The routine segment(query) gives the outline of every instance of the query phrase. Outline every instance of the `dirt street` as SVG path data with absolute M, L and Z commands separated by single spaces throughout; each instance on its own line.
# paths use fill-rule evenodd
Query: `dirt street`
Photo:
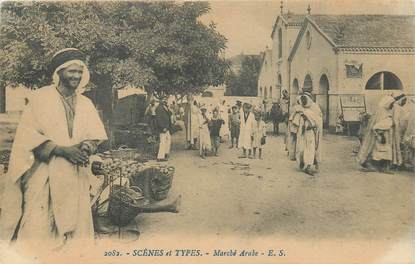
M 156 248 L 182 244 L 186 248 L 218 248 L 226 249 L 251 247 L 260 250 L 266 250 L 273 246 L 289 251 L 285 259 L 261 258 L 254 263 L 404 263 L 395 259 L 397 255 L 403 257 L 412 252 L 415 244 L 415 193 L 414 188 L 415 176 L 408 172 L 398 172 L 393 175 L 377 173 L 365 173 L 360 171 L 352 151 L 357 142 L 357 138 L 332 135 L 324 135 L 322 144 L 323 160 L 320 173 L 313 177 L 301 172 L 295 162 L 289 160 L 284 149 L 284 137 L 268 135 L 263 160 L 239 159 L 240 150 L 230 149 L 228 141 L 222 144 L 219 151 L 219 157 L 209 157 L 203 161 L 195 150 L 184 150 L 184 131 L 174 134 L 170 164 L 175 166 L 176 170 L 170 199 L 182 194 L 181 212 L 177 214 L 166 213 L 142 214 L 137 217 L 141 233 L 140 240 L 122 245 L 128 248 L 143 247 Z M 2 148 L 9 147 L 12 140 L 8 140 L 14 128 L 10 125 L 3 127 Z M 253 263 L 250 259 L 218 259 L 212 258 L 210 263 Z M 165 259 L 166 263 L 181 263 L 180 259 Z
M 408 172 L 399 172 L 393 175 L 377 173 L 365 173 L 360 171 L 352 151 L 358 139 L 352 137 L 329 135 L 323 135 L 323 161 L 320 173 L 313 177 L 300 171 L 296 163 L 288 159 L 284 150 L 284 136 L 268 136 L 263 160 L 239 159 L 240 151 L 228 148 L 228 143 L 221 144 L 219 157 L 208 157 L 205 161 L 198 157 L 198 151 L 184 150 L 184 132 L 179 132 L 173 136 L 173 149 L 170 163 L 176 167 L 172 196 L 179 194 L 183 195 L 181 212 L 176 215 L 166 213 L 143 215 L 138 218 L 144 241 L 160 237 L 178 234 L 201 239 L 205 236 L 215 236 L 219 240 L 231 237 L 243 239 L 251 239 L 267 237 L 284 238 L 307 241 L 311 240 L 328 241 L 332 240 L 353 241 L 384 241 L 385 243 L 414 238 L 413 226 L 415 215 L 414 175 Z

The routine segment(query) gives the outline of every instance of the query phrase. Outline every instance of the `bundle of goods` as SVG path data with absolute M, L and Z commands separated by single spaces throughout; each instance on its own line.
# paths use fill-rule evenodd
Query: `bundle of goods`
M 145 165 L 132 159 L 135 155 L 133 151 L 127 151 L 125 150 L 101 154 L 101 161 L 92 161 L 91 168 L 94 175 L 104 175 L 104 179 L 101 188 L 97 193 L 92 201 L 94 215 L 99 216 L 107 216 L 113 224 L 120 227 L 128 225 L 139 213 L 172 212 L 177 213 L 180 200 L 180 196 L 171 203 L 163 205 L 156 205 L 152 203 L 166 199 L 168 193 L 171 188 L 174 171 L 174 167 L 169 167 L 155 164 L 151 165 Z

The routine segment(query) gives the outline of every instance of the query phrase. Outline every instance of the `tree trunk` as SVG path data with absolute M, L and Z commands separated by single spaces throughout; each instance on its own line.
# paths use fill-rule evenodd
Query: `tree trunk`
M 95 84 L 96 88 L 95 97 L 95 105 L 98 109 L 102 111 L 103 120 L 109 139 L 109 147 L 112 148 L 114 142 L 113 133 L 113 116 L 115 107 L 117 100 L 117 91 L 113 91 L 111 75 L 107 74 L 103 75 L 93 74 L 91 80 Z
M 6 111 L 6 86 L 4 82 L 2 81 L 0 81 L 0 113 L 5 113 Z

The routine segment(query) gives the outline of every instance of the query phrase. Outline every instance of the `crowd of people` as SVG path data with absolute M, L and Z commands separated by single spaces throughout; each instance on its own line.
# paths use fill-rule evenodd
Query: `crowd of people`
M 160 162 L 168 160 L 171 142 L 171 131 L 176 117 L 183 118 L 186 134 L 185 149 L 190 150 L 199 150 L 200 157 L 204 159 L 209 156 L 218 156 L 220 147 L 226 137 L 229 141 L 229 148 L 241 148 L 241 154 L 238 158 L 263 158 L 262 150 L 266 142 L 266 122 L 273 122 L 274 134 L 278 134 L 278 125 L 282 122 L 287 124 L 285 146 L 290 160 L 297 161 L 299 168 L 309 175 L 313 175 L 318 172 L 321 161 L 321 144 L 323 132 L 323 115 L 319 106 L 314 102 L 313 95 L 308 92 L 304 92 L 297 96 L 295 104 L 291 106 L 290 116 L 285 116 L 279 104 L 274 103 L 268 114 L 261 105 L 254 105 L 238 101 L 232 106 L 227 105 L 224 100 L 216 106 L 199 104 L 191 94 L 187 98 L 187 103 L 183 106 L 179 106 L 174 103 L 169 107 L 164 99 L 157 107 L 153 99 L 150 103 L 146 112 L 150 128 L 157 136 L 160 142 L 157 158 Z M 366 124 L 359 134 L 360 147 L 357 157 L 363 171 L 377 171 L 389 173 L 393 170 L 402 169 L 413 169 L 415 156 L 414 123 L 410 117 L 414 114 L 414 102 L 406 97 L 402 92 L 386 96 L 380 100 L 376 113 L 367 119 Z
M 291 106 L 290 115 L 286 115 L 280 104 L 274 103 L 267 114 L 262 105 L 254 105 L 237 101 L 235 105 L 229 106 L 224 100 L 215 106 L 198 103 L 192 95 L 187 96 L 187 104 L 179 106 L 174 103 L 170 106 L 163 100 L 157 107 L 155 101 L 151 101 L 146 112 L 151 130 L 155 132 L 160 141 L 157 158 L 160 162 L 168 160 L 171 142 L 171 130 L 176 118 L 183 118 L 186 135 L 185 149 L 190 150 L 199 150 L 200 157 L 204 159 L 209 156 L 218 156 L 221 143 L 228 138 L 229 148 L 241 148 L 241 154 L 238 158 L 263 158 L 262 150 L 266 143 L 266 123 L 272 121 L 274 134 L 278 135 L 278 130 L 279 123 L 285 123 L 287 127 L 285 142 L 285 146 L 289 159 L 298 163 L 299 168 L 309 175 L 313 175 L 318 172 L 321 161 L 321 146 L 323 130 L 323 115 L 319 106 L 314 102 L 313 95 L 308 92 L 304 92 L 297 96 L 295 103 Z M 358 152 L 358 160 L 364 171 L 378 171 L 390 173 L 394 169 L 414 168 L 414 123 L 410 118 L 414 102 L 400 92 L 389 95 L 381 99 L 375 114 L 368 118 L 367 124 L 359 133 L 360 148 Z M 289 102 L 286 95 L 281 98 Z M 340 128 L 336 127 L 336 132 Z
M 242 148 L 242 154 L 239 158 L 256 158 L 258 153 L 258 158 L 262 158 L 262 149 L 266 141 L 266 132 L 263 112 L 260 106 L 253 106 L 248 103 L 244 103 L 237 101 L 235 105 L 228 107 L 225 100 L 218 105 L 209 110 L 212 106 L 201 105 L 189 94 L 187 104 L 185 108 L 184 119 L 186 134 L 186 150 L 194 150 L 199 149 L 200 157 L 204 159 L 210 154 L 215 156 L 219 156 L 219 148 L 225 137 L 229 138 L 230 148 Z

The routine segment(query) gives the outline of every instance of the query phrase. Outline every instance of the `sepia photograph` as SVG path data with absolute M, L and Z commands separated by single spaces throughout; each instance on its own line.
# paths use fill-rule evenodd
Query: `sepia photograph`
M 247 1 L 227 0 L 201 1 L 69 1 L 0 1 L 0 264 L 196 263 L 299 264 L 410 264 L 415 262 L 415 0 L 305 0 Z

